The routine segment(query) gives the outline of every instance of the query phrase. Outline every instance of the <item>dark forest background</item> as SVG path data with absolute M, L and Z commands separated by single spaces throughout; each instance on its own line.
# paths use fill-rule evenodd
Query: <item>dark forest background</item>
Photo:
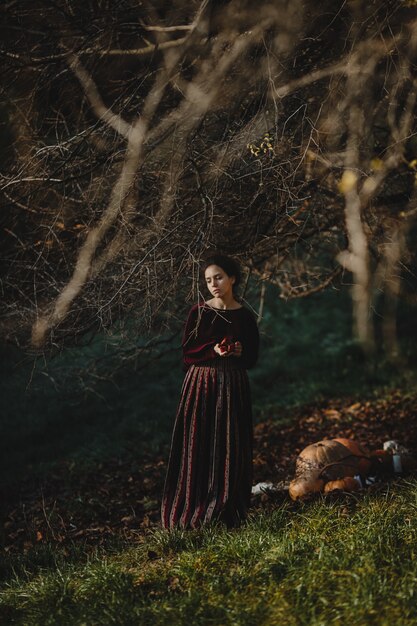
M 1 396 L 4 408 L 1 427 L 0 450 L 2 484 L 10 488 L 30 476 L 47 477 L 53 466 L 63 460 L 73 462 L 79 472 L 114 457 L 141 463 L 144 453 L 167 457 L 169 441 L 183 377 L 180 345 L 182 326 L 179 320 L 176 334 L 162 338 L 164 347 L 146 360 L 125 358 L 126 344 L 124 335 L 115 330 L 111 336 L 95 334 L 87 345 L 70 348 L 50 358 L 29 356 L 15 347 L 3 345 L 2 358 Z M 305 299 L 286 302 L 278 299 L 276 289 L 270 286 L 266 291 L 264 317 L 260 325 L 261 349 L 258 366 L 250 372 L 255 423 L 270 419 L 282 423 L 290 422 L 293 410 L 304 405 L 318 404 L 332 398 L 371 400 L 397 389 L 408 395 L 416 389 L 416 329 L 414 308 L 403 306 L 399 312 L 399 340 L 402 358 L 393 363 L 379 350 L 373 361 L 365 358 L 360 346 L 351 336 L 351 314 L 348 286 L 340 289 L 330 289 Z M 135 336 L 130 341 L 138 346 L 146 345 L 150 338 Z M 253 303 L 260 289 L 249 290 Z
M 0 337 L 3 357 L 1 463 L 5 484 L 66 456 L 84 462 L 114 453 L 137 452 L 167 445 L 181 383 L 180 338 L 188 307 L 206 295 L 199 276 L 199 261 L 214 248 L 235 257 L 242 265 L 244 278 L 240 296 L 258 318 L 262 341 L 261 362 L 251 374 L 256 419 L 282 419 L 282 409 L 336 394 L 373 394 L 380 386 L 412 385 L 416 361 L 416 179 L 417 20 L 415 3 L 395 0 L 364 2 L 257 2 L 215 0 L 162 2 L 47 0 L 36 2 L 5 2 L 0 8 L 1 130 L 0 171 L 2 256 Z

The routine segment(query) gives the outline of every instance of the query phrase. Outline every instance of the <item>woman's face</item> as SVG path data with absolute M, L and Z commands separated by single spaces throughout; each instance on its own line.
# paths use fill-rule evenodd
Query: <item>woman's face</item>
M 213 296 L 217 298 L 223 298 L 226 296 L 232 295 L 233 287 L 235 280 L 234 276 L 229 277 L 221 267 L 216 265 L 209 265 L 205 271 L 205 278 L 208 289 Z

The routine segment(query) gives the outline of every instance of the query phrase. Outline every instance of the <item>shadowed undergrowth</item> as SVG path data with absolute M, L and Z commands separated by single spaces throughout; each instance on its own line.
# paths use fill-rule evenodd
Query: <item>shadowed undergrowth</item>
M 116 455 L 140 458 L 143 452 L 159 455 L 168 444 L 183 377 L 179 334 L 166 347 L 166 354 L 144 368 L 140 359 L 123 361 L 124 350 L 146 342 L 143 338 L 127 337 L 115 329 L 112 336 L 97 335 L 89 345 L 71 349 L 46 361 L 39 359 L 35 362 L 10 347 L 3 350 L 0 389 L 5 409 L 0 426 L 0 486 L 11 486 L 30 475 L 47 475 L 58 461 L 70 460 L 80 467 L 93 465 Z M 355 396 L 360 400 L 371 399 L 392 388 L 417 389 L 416 360 L 413 339 L 416 332 L 414 312 L 404 307 L 400 310 L 402 362 L 388 364 L 380 354 L 371 366 L 365 363 L 361 352 L 351 339 L 351 319 L 349 293 L 331 290 L 294 302 L 279 301 L 276 290 L 271 287 L 266 292 L 266 306 L 260 327 L 261 347 L 259 362 L 250 374 L 255 422 L 270 419 L 278 422 L 291 408 L 336 397 Z M 256 307 L 258 295 L 254 286 L 248 300 Z

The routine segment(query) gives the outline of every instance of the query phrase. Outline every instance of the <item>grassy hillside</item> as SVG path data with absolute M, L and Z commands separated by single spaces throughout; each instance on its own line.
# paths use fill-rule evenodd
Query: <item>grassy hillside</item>
M 132 625 L 194 625 L 302 626 L 346 625 L 411 626 L 417 621 L 416 597 L 417 569 L 415 554 L 417 542 L 417 481 L 403 481 L 382 491 L 334 501 L 320 500 L 312 504 L 296 507 L 287 503 L 254 511 L 246 524 L 238 530 L 230 531 L 213 526 L 200 531 L 167 533 L 158 530 L 150 531 L 135 544 L 120 545 L 86 554 L 79 551 L 39 548 L 14 564 L 14 572 L 0 592 L 0 615 L 3 623 L 30 626 L 99 624 Z

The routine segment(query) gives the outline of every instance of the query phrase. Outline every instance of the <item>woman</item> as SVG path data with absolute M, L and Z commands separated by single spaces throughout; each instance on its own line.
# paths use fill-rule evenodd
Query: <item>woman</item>
M 185 325 L 182 344 L 185 375 L 175 421 L 161 510 L 161 521 L 164 528 L 195 528 L 213 520 L 221 520 L 231 528 L 245 518 L 249 506 L 252 482 L 252 414 L 250 388 L 246 370 L 254 366 L 258 358 L 259 334 L 255 319 L 251 312 L 237 301 L 234 291 L 240 282 L 240 270 L 236 262 L 228 257 L 216 254 L 207 258 L 202 268 L 207 287 L 213 297 L 206 302 L 202 301 L 192 307 Z

